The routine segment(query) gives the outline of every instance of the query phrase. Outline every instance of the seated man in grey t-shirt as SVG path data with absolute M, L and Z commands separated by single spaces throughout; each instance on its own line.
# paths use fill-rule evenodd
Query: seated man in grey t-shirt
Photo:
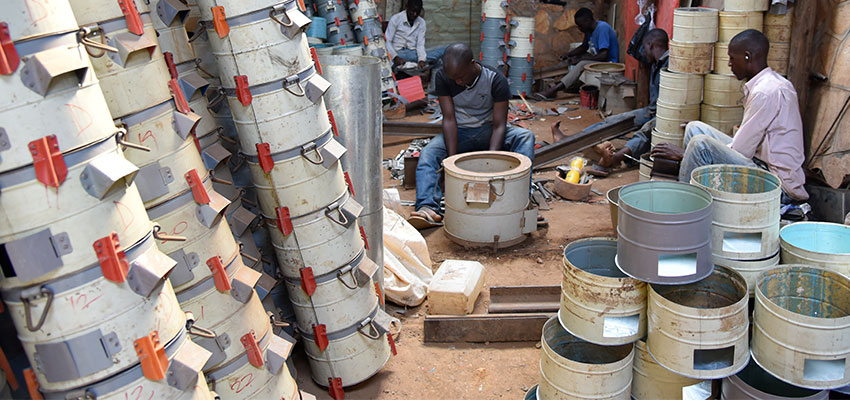
M 443 194 L 438 184 L 441 164 L 446 157 L 461 153 L 488 150 L 504 150 L 523 154 L 533 161 L 535 140 L 533 133 L 529 130 L 507 125 L 508 101 L 510 97 L 508 82 L 504 75 L 487 66 L 474 61 L 471 49 L 467 45 L 459 43 L 448 46 L 443 59 L 444 69 L 436 74 L 435 92 L 438 97 L 443 116 L 442 125 L 443 133 L 433 138 L 420 153 L 416 174 L 416 195 L 415 210 L 408 221 L 419 229 L 441 225 L 442 219 L 439 205 Z

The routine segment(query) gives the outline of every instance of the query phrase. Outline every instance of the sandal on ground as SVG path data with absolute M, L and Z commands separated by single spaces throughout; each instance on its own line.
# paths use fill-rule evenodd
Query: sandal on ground
M 420 230 L 442 226 L 442 217 L 432 210 L 424 207 L 421 210 L 412 212 L 407 220 L 412 226 L 418 230 Z
M 538 228 L 548 227 L 549 226 L 549 222 L 548 219 L 547 219 L 541 215 L 538 214 L 537 219 L 537 224 Z
M 602 166 L 598 164 L 594 164 L 585 168 L 585 172 L 591 175 L 599 177 L 607 177 L 610 172 L 610 168 Z
M 536 92 L 531 95 L 531 98 L 541 101 L 552 101 L 553 99 L 546 96 L 542 93 L 540 92 Z

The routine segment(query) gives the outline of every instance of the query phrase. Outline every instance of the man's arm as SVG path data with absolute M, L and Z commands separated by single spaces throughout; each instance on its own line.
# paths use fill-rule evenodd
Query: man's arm
M 451 156 L 457 154 L 457 148 L 458 130 L 453 100 L 451 96 L 439 96 L 438 99 L 443 117 L 442 124 L 443 134 L 447 152 L 447 156 Z
M 397 56 L 397 50 L 393 46 L 393 42 L 395 34 L 397 29 L 394 18 L 391 18 L 385 33 L 386 40 L 385 45 L 386 49 L 390 56 L 390 59 L 395 61 L 395 59 Z
M 763 140 L 769 125 L 776 118 L 780 106 L 778 96 L 767 96 L 761 93 L 752 93 L 754 97 L 747 102 L 744 118 L 731 144 L 731 148 L 737 151 L 748 158 L 752 158 Z
M 417 59 L 420 64 L 426 61 L 427 56 L 425 44 L 426 25 L 424 19 L 423 19 L 421 23 L 421 29 L 418 29 L 416 33 L 416 45 Z
M 589 43 L 587 39 L 585 39 L 585 41 L 578 47 L 574 49 L 569 52 L 564 56 L 560 57 L 563 59 L 567 59 L 568 58 L 581 56 L 587 52 L 589 48 Z
M 578 61 L 582 61 L 586 60 L 603 62 L 609 60 L 609 51 L 607 48 L 599 51 L 595 55 L 588 53 L 583 54 Z
M 493 128 L 490 140 L 490 145 L 489 150 L 494 151 L 503 150 L 506 133 L 508 102 L 506 101 L 502 101 L 500 102 L 494 102 L 493 107 Z

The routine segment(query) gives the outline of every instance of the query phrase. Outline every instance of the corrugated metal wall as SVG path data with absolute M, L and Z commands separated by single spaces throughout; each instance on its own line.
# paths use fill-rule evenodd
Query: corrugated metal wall
M 427 25 L 426 40 L 426 47 L 462 42 L 469 44 L 472 48 L 474 54 L 478 54 L 481 16 L 481 0 L 428 0 L 423 2 L 425 10 L 424 16 Z

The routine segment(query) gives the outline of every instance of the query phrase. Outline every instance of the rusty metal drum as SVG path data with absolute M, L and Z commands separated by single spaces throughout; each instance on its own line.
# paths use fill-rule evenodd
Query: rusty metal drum
M 657 284 L 684 284 L 698 281 L 710 275 L 713 268 L 711 241 L 712 196 L 706 191 L 698 187 L 678 182 L 649 181 L 630 184 L 621 188 L 619 195 L 617 266 L 626 274 L 640 280 Z
M 634 356 L 634 347 L 632 343 L 615 346 L 603 346 L 584 341 L 565 331 L 554 316 L 543 325 L 541 341 L 542 345 L 540 364 L 540 380 L 538 390 L 538 398 L 545 399 L 621 399 L 625 400 L 630 398 L 632 379 L 632 364 Z
M 647 348 L 652 357 L 659 365 L 680 375 L 700 379 L 716 379 L 734 374 L 744 368 L 749 360 L 748 335 L 748 296 L 746 282 L 736 271 L 718 265 L 709 277 L 695 283 L 684 285 L 649 285 L 649 313 Z
M 850 366 L 846 361 L 850 354 L 850 316 L 848 312 L 850 301 L 850 280 L 845 276 L 833 271 L 802 265 L 782 265 L 764 273 L 757 279 L 752 344 L 752 354 L 755 361 L 770 374 L 781 380 L 797 386 L 816 390 L 837 388 L 850 384 Z
M 646 335 L 646 284 L 625 275 L 618 269 L 614 261 L 617 249 L 617 239 L 603 238 L 588 238 L 571 242 L 564 250 L 563 267 L 563 279 L 561 285 L 561 305 L 558 315 L 559 321 L 565 329 L 574 335 L 589 342 L 602 345 L 619 345 L 633 342 Z
M 674 373 L 657 364 L 648 353 L 645 340 L 641 339 L 635 342 L 635 355 L 633 365 L 633 379 L 631 391 L 632 398 L 639 400 L 672 399 L 681 398 L 697 398 L 697 396 L 688 396 L 688 394 L 704 392 L 705 386 L 708 386 L 708 393 L 711 394 L 711 381 L 685 377 Z
M 724 378 L 722 382 L 721 400 L 733 400 L 742 399 L 765 400 L 800 399 L 809 400 L 825 400 L 829 398 L 829 390 L 812 390 L 798 387 L 782 381 L 769 374 L 752 359 L 745 369 L 737 374 Z
M 746 280 L 750 297 L 754 297 L 757 277 L 763 272 L 778 266 L 781 260 L 778 253 L 771 257 L 761 260 L 736 260 L 715 256 L 713 257 L 715 266 L 721 266 L 733 269 L 740 274 Z

